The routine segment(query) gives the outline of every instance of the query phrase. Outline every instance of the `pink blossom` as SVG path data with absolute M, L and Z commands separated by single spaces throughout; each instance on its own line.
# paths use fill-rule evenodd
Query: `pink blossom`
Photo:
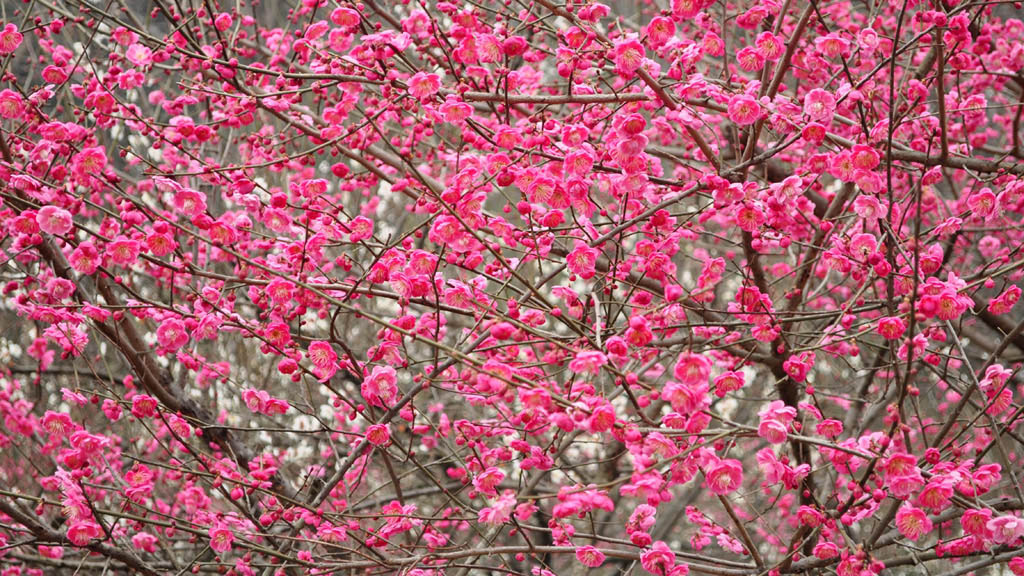
M 338 357 L 330 343 L 323 341 L 315 341 L 309 344 L 307 355 L 312 365 L 312 371 L 321 382 L 326 382 L 337 372 L 338 368 L 337 361 Z
M 188 343 L 190 336 L 183 322 L 180 320 L 172 318 L 161 322 L 156 331 L 157 340 L 162 350 L 174 351 L 179 349 Z
M 441 89 L 440 75 L 422 72 L 416 72 L 408 81 L 408 86 L 409 94 L 421 102 L 426 102 Z
M 731 98 L 728 107 L 728 115 L 731 121 L 740 126 L 746 126 L 755 123 L 761 116 L 762 111 L 760 105 L 756 99 L 750 96 L 744 94 L 740 94 Z
M 833 95 L 822 89 L 818 88 L 814 88 L 807 93 L 804 97 L 803 113 L 813 121 L 821 123 L 827 126 L 832 122 L 836 104 Z
M 369 405 L 381 407 L 388 407 L 398 399 L 398 393 L 396 371 L 391 366 L 374 366 L 371 372 L 363 381 L 360 392 Z
M 67 537 L 75 546 L 82 547 L 86 546 L 93 540 L 102 537 L 102 529 L 97 523 L 91 520 L 72 521 L 67 530 Z
M 18 27 L 12 23 L 7 23 L 0 32 L 0 54 L 5 56 L 13 53 L 19 46 L 23 39 L 23 35 L 18 31 Z
M 173 200 L 173 204 L 176 210 L 189 218 L 193 218 L 205 212 L 207 207 L 205 194 L 190 188 L 182 188 L 174 193 Z
M 745 46 L 736 53 L 737 61 L 741 69 L 748 71 L 755 71 L 760 70 L 765 66 L 766 59 L 757 46 Z M 732 115 L 731 109 L 729 114 Z
M 98 147 L 85 148 L 74 156 L 72 162 L 72 170 L 75 175 L 80 181 L 84 181 L 92 177 L 97 177 L 101 175 L 107 164 L 107 157 L 104 148 Z
M 986 539 L 990 539 L 992 534 L 987 525 L 992 518 L 992 511 L 987 509 L 968 509 L 963 512 L 960 523 L 965 533 Z
M 711 369 L 711 362 L 706 356 L 687 352 L 681 355 L 675 364 L 673 373 L 676 379 L 686 385 L 692 386 L 702 384 L 707 384 Z
M 1015 285 L 1011 285 L 1002 293 L 997 297 L 990 301 L 988 307 L 988 311 L 997 315 L 1008 313 L 1015 305 L 1020 298 L 1022 291 L 1020 287 Z
M 764 58 L 770 61 L 776 61 L 784 54 L 785 47 L 781 39 L 774 34 L 768 31 L 764 31 L 759 34 L 755 42 L 758 51 Z
M 605 554 L 598 549 L 589 545 L 580 547 L 576 549 L 576 557 L 579 562 L 585 566 L 595 568 L 604 563 L 605 559 Z
M 74 425 L 69 415 L 62 413 L 56 413 L 48 410 L 45 414 L 42 422 L 44 427 L 51 436 L 64 437 L 74 429 Z
M 39 225 L 40 230 L 46 233 L 56 235 L 61 235 L 65 234 L 72 229 L 73 225 L 72 215 L 67 211 L 61 208 L 54 206 L 43 206 L 37 214 L 36 220 Z
M 577 353 L 575 357 L 572 361 L 569 366 L 571 370 L 577 373 L 599 374 L 601 367 L 607 363 L 607 357 L 602 353 L 598 351 L 582 351 Z
M 476 476 L 473 480 L 473 486 L 482 493 L 488 495 L 496 495 L 496 488 L 505 477 L 505 474 L 499 469 L 494 467 L 490 467 Z
M 675 17 L 679 19 L 690 19 L 694 17 L 703 9 L 704 5 L 703 0 L 672 0 L 672 10 Z
M 209 532 L 210 548 L 216 552 L 223 553 L 230 551 L 235 537 L 234 532 L 226 526 L 222 524 L 215 524 L 209 528 Z
M 21 117 L 25 109 L 24 101 L 20 94 L 10 89 L 5 89 L 0 92 L 0 117 L 8 119 L 13 119 Z
M 359 242 L 371 238 L 373 235 L 373 223 L 370 219 L 360 216 L 352 220 L 348 225 L 350 232 L 349 240 L 352 242 Z
M 214 19 L 214 24 L 216 29 L 222 32 L 226 31 L 232 26 L 233 22 L 233 18 L 230 13 L 222 12 L 217 15 Z
M 99 253 L 94 244 L 90 241 L 86 241 L 79 244 L 72 253 L 69 259 L 69 263 L 76 272 L 87 275 L 92 274 L 96 271 L 101 262 L 101 258 Z
M 121 236 L 116 238 L 106 245 L 106 255 L 111 263 L 124 267 L 129 267 L 136 263 L 141 252 L 141 244 L 136 240 Z
M 723 495 L 728 494 L 738 489 L 742 482 L 742 465 L 738 460 L 730 459 L 716 460 L 708 466 L 706 470 L 706 485 L 711 492 L 717 495 Z
M 154 417 L 157 413 L 158 401 L 154 398 L 144 394 L 138 394 L 132 398 L 132 404 L 131 413 L 137 418 L 141 419 Z
M 567 269 L 585 279 L 593 278 L 596 272 L 595 267 L 599 252 L 596 248 L 592 248 L 582 241 L 577 241 L 574 249 L 566 258 Z
M 1019 540 L 1024 537 L 1024 520 L 1012 515 L 1005 515 L 994 518 L 986 523 L 986 528 L 992 533 L 992 541 L 998 544 L 1005 545 L 1015 545 L 1019 544 Z
M 131 540 L 133 547 L 144 552 L 152 553 L 156 553 L 156 547 L 158 540 L 156 536 L 147 532 L 138 532 L 132 535 Z
M 613 57 L 615 64 L 615 69 L 618 74 L 625 77 L 632 77 L 641 67 L 645 60 L 645 50 L 642 44 L 636 38 L 626 40 L 617 42 L 614 47 L 613 52 Z
M 664 541 L 655 541 L 648 550 L 642 552 L 640 557 L 643 568 L 648 572 L 656 576 L 666 576 L 671 568 L 675 566 L 675 555 Z
M 369 426 L 366 432 L 366 438 L 369 443 L 375 446 L 384 446 L 388 444 L 390 440 L 390 431 L 387 424 L 376 424 Z
M 729 392 L 735 391 L 741 389 L 745 383 L 745 377 L 742 372 L 736 371 L 727 371 L 714 379 L 713 383 L 716 397 L 723 397 Z
M 920 509 L 907 505 L 903 505 L 897 512 L 895 520 L 897 528 L 902 535 L 914 541 L 918 540 L 924 535 L 930 532 L 933 526 L 931 521 L 925 513 Z
M 147 47 L 141 44 L 136 43 L 128 47 L 125 53 L 126 59 L 134 65 L 138 67 L 147 66 L 152 63 L 152 51 Z
M 816 50 L 824 56 L 830 58 L 849 57 L 849 41 L 835 33 L 831 33 L 814 39 L 814 43 Z
M 651 46 L 656 47 L 662 46 L 670 40 L 676 33 L 676 27 L 670 18 L 660 16 L 651 19 L 647 27 L 647 35 Z
M 837 438 L 842 434 L 844 427 L 841 421 L 834 419 L 827 419 L 818 423 L 816 427 L 816 433 L 829 438 Z
M 331 13 L 330 18 L 335 25 L 347 28 L 353 28 L 357 26 L 361 19 L 358 11 L 348 7 L 335 8 Z

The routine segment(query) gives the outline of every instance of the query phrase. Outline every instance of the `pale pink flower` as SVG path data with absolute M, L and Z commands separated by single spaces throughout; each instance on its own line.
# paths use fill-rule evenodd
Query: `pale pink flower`
M 828 92 L 819 88 L 811 89 L 805 96 L 803 111 L 805 115 L 813 121 L 818 122 L 827 126 L 831 124 L 834 114 L 836 104 L 834 96 Z
M 480 492 L 486 495 L 496 495 L 496 489 L 500 482 L 505 479 L 505 473 L 496 467 L 489 467 L 474 478 L 472 484 Z
M 595 547 L 588 545 L 577 548 L 576 553 L 577 560 L 585 566 L 595 568 L 603 564 L 605 560 L 605 554 Z
M 607 359 L 606 355 L 599 351 L 587 350 L 578 352 L 569 365 L 570 370 L 576 373 L 581 373 L 598 374 L 601 367 L 607 363 Z
M 1015 545 L 1020 538 L 1024 537 L 1024 520 L 1011 515 L 1005 515 L 993 519 L 987 522 L 986 526 L 992 534 L 992 541 L 998 544 Z
M 128 47 L 125 53 L 125 58 L 134 65 L 138 67 L 143 67 L 152 63 L 153 59 L 153 54 L 151 49 L 141 44 L 136 43 Z
M 73 225 L 72 215 L 66 210 L 52 205 L 48 205 L 41 208 L 36 216 L 36 220 L 39 227 L 43 232 L 54 235 L 63 235 L 72 229 Z

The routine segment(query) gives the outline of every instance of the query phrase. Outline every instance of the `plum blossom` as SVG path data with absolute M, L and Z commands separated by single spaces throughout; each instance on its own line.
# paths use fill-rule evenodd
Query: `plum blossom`
M 366 438 L 369 443 L 375 446 L 384 446 L 388 444 L 390 439 L 390 431 L 387 424 L 374 424 L 367 428 Z
M 1024 536 L 1024 520 L 1012 515 L 1004 515 L 992 519 L 987 522 L 986 527 L 991 533 L 993 542 L 1005 545 L 1017 545 Z
M 209 534 L 210 548 L 216 552 L 221 553 L 225 553 L 231 550 L 233 542 L 235 538 L 234 532 L 230 528 L 223 524 L 218 523 L 209 528 Z
M 613 51 L 614 55 L 615 69 L 617 73 L 625 77 L 631 77 L 640 69 L 645 60 L 645 50 L 642 44 L 635 38 L 617 42 L 614 47 Z
M 593 546 L 587 545 L 577 548 L 575 555 L 578 561 L 585 566 L 592 568 L 596 568 L 605 562 L 605 554 Z
M 731 121 L 740 126 L 746 126 L 755 123 L 761 116 L 762 111 L 761 106 L 755 98 L 744 94 L 740 94 L 732 97 L 729 102 L 728 109 L 728 115 Z
M 813 121 L 818 122 L 827 126 L 832 122 L 836 105 L 834 96 L 825 90 L 818 88 L 813 88 L 804 97 L 803 111 L 805 115 Z
M 435 94 L 439 91 L 441 83 L 439 75 L 422 72 L 417 72 L 408 80 L 409 94 L 421 102 L 427 102 Z
M 738 460 L 730 459 L 717 459 L 708 465 L 705 472 L 706 480 L 706 485 L 711 492 L 717 495 L 725 495 L 737 490 L 742 483 L 742 465 Z
M 0 33 L 0 55 L 8 55 L 13 53 L 19 47 L 23 40 L 23 36 L 16 25 L 12 23 L 6 23 Z
M 169 351 L 174 351 L 179 349 L 188 343 L 190 337 L 184 323 L 178 319 L 172 318 L 161 322 L 156 331 L 157 340 L 161 349 Z
M 897 511 L 896 518 L 896 524 L 901 534 L 911 540 L 916 541 L 931 531 L 933 526 L 931 521 L 923 510 L 908 505 L 904 505 Z
M 370 374 L 366 377 L 361 385 L 361 393 L 369 405 L 381 407 L 388 407 L 398 399 L 398 393 L 396 371 L 391 366 L 374 366 Z
M 328 380 L 337 372 L 338 368 L 337 362 L 338 358 L 336 353 L 330 343 L 323 341 L 315 341 L 310 344 L 307 351 L 307 355 L 312 365 L 312 370 L 319 380 L 323 382 Z
M 72 229 L 73 223 L 71 214 L 66 210 L 55 206 L 49 205 L 40 209 L 36 216 L 36 220 L 39 225 L 40 230 L 46 233 L 56 235 L 61 235 L 65 234 Z

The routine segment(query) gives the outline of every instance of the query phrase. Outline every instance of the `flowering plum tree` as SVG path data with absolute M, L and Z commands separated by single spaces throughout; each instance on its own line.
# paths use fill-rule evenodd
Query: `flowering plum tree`
M 3 2 L 0 36 L 0 358 L 0 575 L 83 574 L 381 575 L 622 574 L 742 576 L 1007 573 L 1024 575 L 1024 430 L 1024 312 L 1018 304 L 1024 272 L 1024 28 L 1018 3 L 976 0 L 739 0 L 735 1 L 435 0 L 29 0 Z

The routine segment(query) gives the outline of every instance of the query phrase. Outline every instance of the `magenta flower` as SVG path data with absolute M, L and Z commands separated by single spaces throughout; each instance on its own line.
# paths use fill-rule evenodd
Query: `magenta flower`
M 0 33 L 0 55 L 7 55 L 11 54 L 19 47 L 23 40 L 23 35 L 18 31 L 18 27 L 12 23 L 6 23 Z
M 209 527 L 209 536 L 210 548 L 216 552 L 221 553 L 225 553 L 231 550 L 233 542 L 235 538 L 234 532 L 225 525 L 219 523 Z
M 903 505 L 897 512 L 895 520 L 899 532 L 905 537 L 911 540 L 916 541 L 932 530 L 933 526 L 931 521 L 923 510 L 907 505 Z
M 734 96 L 730 99 L 728 107 L 728 115 L 731 121 L 740 126 L 746 126 L 755 123 L 761 116 L 762 110 L 758 101 L 754 98 L 744 94 Z
M 730 459 L 718 460 L 708 465 L 705 474 L 706 479 L 705 481 L 706 485 L 711 492 L 717 495 L 726 495 L 738 489 L 742 483 L 743 477 L 743 472 L 742 465 L 738 460 Z

